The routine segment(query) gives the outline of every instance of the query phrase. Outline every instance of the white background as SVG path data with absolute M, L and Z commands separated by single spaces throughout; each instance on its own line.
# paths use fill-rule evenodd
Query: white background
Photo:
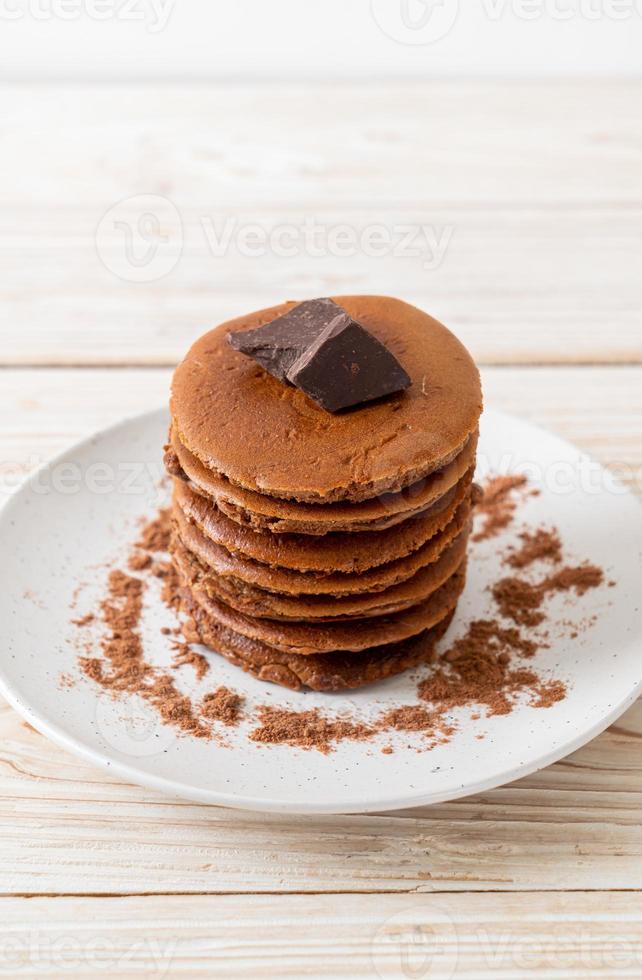
M 642 0 L 322 0 L 43 0 L 0 0 L 0 78 L 96 78 L 115 79 L 152 78 L 255 78 L 387 76 L 483 75 L 488 76 L 613 75 L 639 73 L 642 66 Z

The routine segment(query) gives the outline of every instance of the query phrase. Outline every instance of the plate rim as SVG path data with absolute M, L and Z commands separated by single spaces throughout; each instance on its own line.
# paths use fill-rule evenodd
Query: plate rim
M 167 796 L 203 804 L 257 812 L 314 815 L 382 813 L 432 805 L 484 793 L 540 771 L 583 747 L 611 726 L 637 699 L 642 692 L 642 676 L 628 693 L 593 725 L 570 737 L 530 762 L 522 763 L 454 790 L 430 791 L 414 790 L 399 796 L 387 796 L 368 801 L 347 799 L 343 804 L 294 802 L 270 798 L 263 798 L 221 790 L 203 789 L 194 785 L 154 774 L 114 758 L 109 753 L 91 747 L 21 699 L 5 674 L 3 660 L 0 656 L 0 693 L 17 713 L 42 735 L 71 754 L 86 760 L 106 772 L 116 775 L 133 784 L 160 792 Z M 64 461 L 69 455 L 89 447 L 99 440 L 133 424 L 140 424 L 168 414 L 166 405 L 131 414 L 77 441 L 54 456 L 28 475 L 0 508 L 0 532 L 23 494 L 50 468 Z M 597 465 L 642 510 L 642 501 L 606 467 L 574 444 L 542 426 L 507 412 L 489 407 L 484 410 L 485 419 L 498 418 L 513 421 L 554 439 L 582 459 Z M 213 744 L 213 752 L 220 749 Z

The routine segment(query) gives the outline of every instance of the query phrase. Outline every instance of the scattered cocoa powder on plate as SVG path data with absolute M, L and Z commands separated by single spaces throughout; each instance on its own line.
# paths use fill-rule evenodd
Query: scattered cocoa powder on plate
M 534 688 L 538 681 L 538 676 L 534 671 L 521 668 L 511 670 L 493 654 L 480 653 L 454 665 L 451 671 L 438 668 L 418 686 L 418 697 L 437 705 L 442 712 L 447 712 L 455 708 L 473 705 L 485 705 L 488 716 L 509 714 L 513 708 L 516 695 L 526 690 Z
M 201 714 L 207 719 L 221 722 L 229 726 L 236 726 L 242 718 L 242 707 L 245 699 L 237 693 L 224 686 L 220 686 L 213 692 L 206 694 L 201 703 Z
M 407 705 L 388 710 L 380 719 L 379 726 L 400 731 L 431 732 L 435 730 L 436 714 L 419 705 Z
M 81 628 L 86 626 L 94 622 L 95 616 L 93 612 L 90 612 L 79 618 L 74 618 L 71 620 L 72 624 L 77 626 Z
M 143 571 L 152 565 L 153 557 L 156 553 L 167 551 L 171 530 L 170 509 L 161 509 L 155 517 L 144 524 L 138 538 L 134 543 L 127 562 L 130 571 Z
M 544 696 L 544 681 L 531 669 L 512 665 L 514 655 L 530 658 L 539 647 L 533 638 L 525 637 L 515 628 L 506 628 L 492 620 L 475 620 L 470 623 L 465 633 L 451 644 L 441 657 L 442 665 L 438 666 L 418 685 L 418 697 L 438 707 L 442 713 L 458 707 L 481 705 L 485 706 L 487 716 L 508 714 L 513 708 L 517 697 L 525 692 L 531 695 L 531 704 L 541 707 L 551 706 Z M 557 692 L 566 691 L 562 681 L 555 681 Z
M 177 668 L 187 665 L 192 666 L 195 672 L 197 681 L 202 680 L 205 675 L 209 672 L 210 666 L 209 662 L 206 656 L 195 651 L 186 643 L 174 643 L 175 653 L 172 662 L 172 667 Z
M 514 627 L 504 627 L 495 620 L 485 619 L 478 619 L 470 622 L 465 633 L 450 646 L 443 656 L 446 661 L 463 661 L 467 658 L 473 657 L 478 653 L 484 651 L 496 654 L 503 663 L 507 663 L 512 655 L 516 654 L 525 657 L 532 657 L 537 652 L 539 645 L 537 641 L 531 637 L 525 637 Z
M 134 551 L 129 557 L 127 562 L 129 570 L 134 571 L 141 571 L 150 566 L 152 562 L 152 558 L 150 554 L 142 551 Z
M 562 543 L 558 530 L 554 528 L 539 528 L 532 531 L 526 529 L 518 534 L 522 547 L 510 549 L 506 558 L 506 563 L 515 569 L 522 569 L 529 566 L 537 561 L 546 561 L 556 564 L 562 561 Z
M 160 510 L 154 518 L 144 524 L 134 546 L 144 551 L 151 553 L 165 552 L 168 550 L 171 531 L 171 519 L 169 507 Z
M 522 474 L 502 475 L 489 478 L 483 486 L 483 495 L 476 505 L 475 511 L 476 517 L 481 517 L 482 523 L 481 528 L 472 535 L 472 542 L 479 542 L 487 540 L 496 536 L 512 522 L 520 500 L 520 492 L 522 497 L 527 491 L 528 480 L 526 476 Z
M 520 625 L 530 627 L 536 627 L 544 621 L 545 615 L 541 608 L 547 592 L 540 583 L 531 583 L 523 579 L 515 577 L 507 577 L 500 580 L 491 587 L 492 594 L 502 615 Z
M 405 705 L 387 711 L 378 719 L 377 726 L 378 730 L 385 732 L 396 731 L 421 733 L 429 738 L 427 748 L 433 748 L 438 744 L 447 742 L 455 732 L 455 726 L 447 722 L 443 712 L 438 710 L 430 711 L 420 705 Z
M 502 615 L 520 625 L 535 627 L 542 623 L 546 617 L 542 607 L 546 598 L 551 594 L 573 590 L 581 597 L 589 590 L 600 586 L 604 580 L 604 571 L 595 565 L 587 562 L 577 566 L 567 566 L 534 583 L 517 577 L 506 577 L 495 583 L 491 591 Z
M 100 604 L 103 621 L 108 632 L 101 642 L 103 659 L 84 657 L 79 662 L 85 672 L 105 688 L 114 691 L 135 693 L 152 671 L 152 667 L 144 662 L 142 642 L 138 629 L 142 608 L 144 585 L 142 580 L 115 568 L 108 575 L 108 595 Z
M 101 642 L 103 658 L 81 657 L 79 663 L 86 676 L 113 694 L 136 694 L 153 705 L 162 721 L 196 737 L 209 737 L 209 731 L 195 715 L 190 698 L 180 693 L 169 674 L 159 671 L 145 660 L 139 628 L 143 602 L 144 582 L 139 578 L 128 575 L 121 570 L 115 569 L 108 574 L 108 595 L 100 604 L 103 620 L 108 632 Z
M 177 688 L 171 676 L 166 673 L 158 673 L 150 685 L 139 689 L 138 693 L 155 707 L 159 714 L 162 721 L 173 726 L 182 732 L 200 738 L 210 739 L 212 733 L 208 727 L 203 724 L 196 712 L 190 697 L 181 693 Z
M 248 735 L 252 741 L 270 744 L 285 744 L 306 749 L 315 749 L 327 755 L 336 743 L 347 740 L 363 741 L 372 737 L 378 732 L 376 728 L 361 722 L 327 717 L 318 708 L 302 711 L 283 709 L 262 704 L 255 710 L 260 724 Z
M 547 708 L 560 701 L 566 697 L 566 687 L 560 680 L 552 680 L 550 681 L 543 681 L 536 685 L 533 691 L 533 695 L 530 703 L 532 707 L 539 708 Z
M 548 592 L 560 592 L 574 590 L 579 596 L 583 596 L 587 591 L 598 587 L 604 582 L 604 571 L 593 563 L 585 562 L 578 566 L 566 566 L 546 580 L 546 587 Z

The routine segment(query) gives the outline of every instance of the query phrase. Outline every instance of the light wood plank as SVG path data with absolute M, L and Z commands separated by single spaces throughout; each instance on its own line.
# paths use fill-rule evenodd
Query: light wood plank
M 417 303 L 453 326 L 481 362 L 639 362 L 642 357 L 642 249 L 640 243 L 642 144 L 638 104 L 642 82 L 450 82 L 325 85 L 178 85 L 0 86 L 0 106 L 7 125 L 0 136 L 3 220 L 0 248 L 6 285 L 0 293 L 0 364 L 170 364 L 209 324 L 282 299 L 341 292 L 387 292 Z M 149 283 L 125 281 L 106 268 L 97 252 L 96 229 L 103 214 L 120 200 L 148 193 L 170 198 L 182 216 L 184 244 L 179 263 L 164 277 Z M 366 226 L 381 225 L 391 234 L 396 254 L 369 255 L 361 244 L 347 257 L 326 244 L 324 254 L 314 256 L 300 243 L 306 219 L 321 227 L 321 240 L 342 225 L 361 235 Z M 300 239 L 294 255 L 239 255 L 238 231 L 252 222 L 266 230 L 294 224 Z M 401 226 L 429 226 L 447 246 L 437 267 L 424 267 L 428 250 L 422 235 L 415 236 L 410 255 L 399 254 Z M 213 254 L 202 225 L 213 220 L 219 229 L 227 219 L 233 223 L 232 244 L 222 255 Z M 112 248 L 100 237 L 98 251 L 108 263 L 123 250 L 124 237 Z M 135 223 L 139 216 L 136 203 L 119 217 Z
M 136 192 L 176 195 L 178 206 L 315 206 L 324 200 L 342 207 L 396 202 L 411 207 L 492 202 L 521 206 L 640 204 L 642 151 L 638 106 L 642 87 L 640 79 L 513 80 L 509 83 L 481 79 L 419 82 L 369 81 L 360 82 L 240 83 L 43 84 L 0 85 L 0 105 L 5 123 L 1 141 L 3 173 L 16 179 L 0 185 L 0 202 L 12 206 L 17 199 L 48 211 L 54 203 L 110 204 Z
M 442 805 L 383 815 L 363 815 L 325 818 L 252 814 L 173 801 L 153 792 L 118 782 L 54 746 L 25 725 L 6 704 L 0 711 L 0 849 L 2 894 L 91 894 L 173 892 L 233 893 L 240 892 L 427 892 L 642 888 L 642 702 L 638 702 L 611 730 L 564 761 L 506 787 L 478 796 Z
M 493 978 L 588 978 L 639 977 L 642 960 L 642 910 L 630 895 L 576 895 L 342 896 L 340 903 L 331 896 L 209 897 L 165 896 L 142 899 L 0 899 L 0 968 L 7 966 L 13 975 L 92 977 L 103 974 L 113 976 L 232 977 L 329 978 L 336 980 L 377 977 L 386 980 L 411 977 L 470 980 Z
M 13 207 L 6 209 L 0 249 L 7 285 L 0 294 L 2 364 L 172 364 L 198 335 L 215 323 L 288 298 L 347 293 L 386 293 L 403 297 L 448 323 L 482 363 L 575 362 L 618 362 L 642 360 L 642 252 L 639 234 L 642 206 L 619 211 L 612 208 L 511 209 L 500 205 L 411 210 L 392 205 L 330 211 L 322 202 L 317 208 L 266 210 L 247 206 L 215 208 L 203 201 L 201 210 L 182 211 L 184 240 L 181 258 L 168 275 L 148 283 L 122 280 L 102 263 L 122 259 L 127 240 L 119 236 L 115 245 L 96 247 L 95 233 L 102 210 L 62 208 L 58 213 Z M 251 222 L 269 234 L 288 225 L 294 229 L 296 254 L 285 256 L 276 240 L 258 258 L 241 253 L 240 235 Z M 318 226 L 317 255 L 306 254 L 302 237 L 306 219 Z M 220 236 L 229 228 L 230 244 L 217 256 L 206 235 L 212 221 Z M 329 236 L 340 227 L 355 238 L 345 257 Z M 381 254 L 375 256 L 367 235 L 376 227 L 387 237 Z M 139 215 L 133 208 L 118 217 L 135 225 Z M 126 268 L 123 274 L 138 275 L 138 268 Z
M 3 114 L 0 254 L 7 274 L 0 295 L 0 365 L 171 365 L 210 323 L 283 298 L 346 291 L 394 293 L 427 308 L 454 328 L 482 363 L 642 362 L 641 127 L 637 107 L 642 83 L 457 83 L 344 86 L 57 86 L 0 87 Z M 384 815 L 308 818 L 245 814 L 180 802 L 110 779 L 47 742 L 4 705 L 0 706 L 0 971 L 28 976 L 165 975 L 334 977 L 427 975 L 465 977 L 640 976 L 642 932 L 637 898 L 612 889 L 642 889 L 642 702 L 608 732 L 563 762 L 494 792 L 440 806 Z M 0 385 L 0 494 L 5 495 L 36 465 L 98 427 L 166 401 L 170 370 L 64 370 L 47 371 L 6 369 Z M 486 402 L 545 424 L 616 467 L 629 485 L 642 490 L 642 367 L 486 368 Z M 202 220 L 301 225 L 307 216 L 325 228 L 424 225 L 451 235 L 441 263 L 425 269 L 425 255 L 336 255 L 246 258 L 234 247 L 218 258 L 207 247 Z M 165 278 L 147 284 L 118 279 L 96 253 L 95 229 L 102 214 L 118 200 L 149 192 L 174 200 L 182 216 L 184 241 L 180 262 Z M 63 893 L 77 898 L 18 898 Z M 100 246 L 108 265 L 115 254 Z
M 0 495 L 12 492 L 28 472 L 85 435 L 127 416 L 166 404 L 172 372 L 164 369 L 131 370 L 103 369 L 5 369 L 0 376 Z M 628 485 L 642 493 L 642 445 L 639 421 L 642 416 L 642 367 L 582 368 L 561 367 L 552 369 L 495 367 L 482 370 L 487 405 L 503 409 L 548 427 L 585 449 L 606 465 L 611 465 Z

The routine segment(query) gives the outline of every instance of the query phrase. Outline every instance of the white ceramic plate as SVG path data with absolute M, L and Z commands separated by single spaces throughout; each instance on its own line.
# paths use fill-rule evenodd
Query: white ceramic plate
M 228 747 L 180 735 L 159 724 L 151 709 L 134 697 L 116 702 L 78 674 L 79 630 L 69 620 L 90 610 L 103 594 L 107 568 L 122 565 L 141 518 L 152 516 L 167 492 L 162 485 L 161 449 L 167 430 L 167 414 L 159 410 L 124 422 L 74 447 L 30 479 L 5 507 L 0 518 L 3 557 L 0 617 L 4 634 L 0 657 L 0 688 L 9 701 L 36 728 L 56 742 L 128 780 L 196 801 L 261 810 L 316 813 L 380 811 L 442 801 L 486 790 L 539 769 L 578 748 L 611 724 L 635 699 L 642 681 L 642 621 L 639 613 L 641 505 L 611 475 L 567 443 L 517 419 L 488 410 L 483 417 L 479 473 L 526 471 L 542 492 L 520 508 L 518 524 L 554 524 L 561 530 L 568 559 L 595 561 L 617 585 L 592 591 L 571 605 L 558 596 L 548 606 L 566 625 L 551 629 L 550 647 L 537 655 L 534 665 L 541 675 L 558 677 L 568 683 L 568 697 L 548 710 L 520 704 L 510 715 L 472 721 L 470 709 L 459 709 L 460 729 L 448 744 L 419 753 L 422 735 L 381 736 L 377 742 L 342 742 L 330 755 L 284 746 L 262 746 L 248 740 L 249 722 L 227 734 Z M 222 683 L 246 695 L 249 703 L 358 712 L 361 716 L 416 699 L 416 673 L 398 677 L 348 696 L 294 693 L 260 682 L 212 654 L 210 673 L 197 685 L 191 667 L 178 672 L 186 692 L 201 694 Z M 470 619 L 489 614 L 488 584 L 500 575 L 496 540 L 476 546 L 470 565 L 468 584 L 447 639 L 455 637 Z M 152 596 L 143 621 L 146 658 L 162 666 L 171 660 L 170 644 L 159 628 L 173 622 L 157 595 Z M 572 640 L 568 620 L 584 622 L 595 612 L 598 620 Z M 394 754 L 381 754 L 382 746 L 393 742 Z

